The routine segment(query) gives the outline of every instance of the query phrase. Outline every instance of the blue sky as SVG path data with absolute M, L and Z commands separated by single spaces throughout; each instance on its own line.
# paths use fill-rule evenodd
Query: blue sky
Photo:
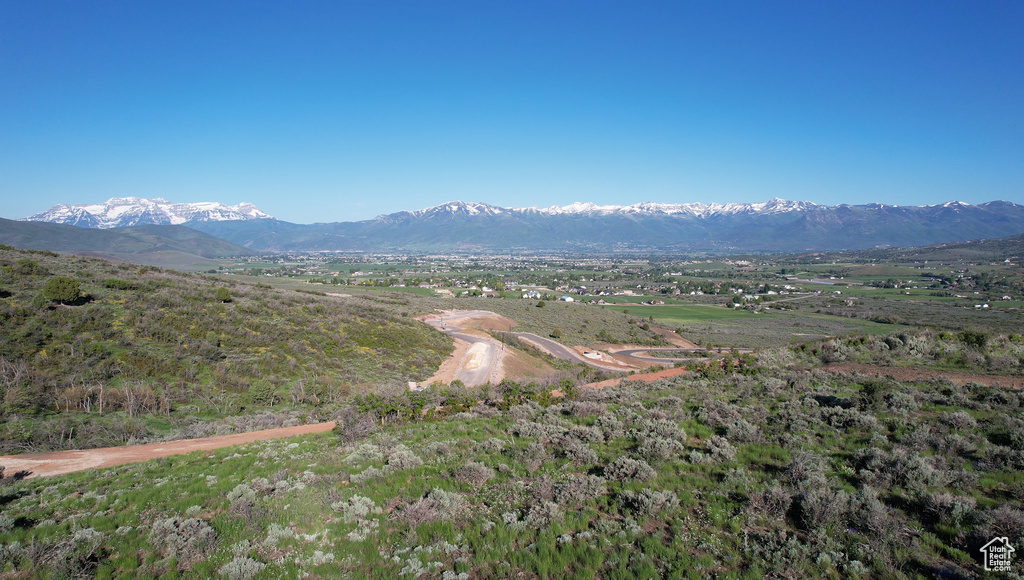
M 0 0 L 0 217 L 21 218 L 59 203 L 95 203 L 114 196 L 162 197 L 174 201 L 251 202 L 280 219 L 302 223 L 358 220 L 458 199 L 507 206 L 665 202 L 758 202 L 774 197 L 827 204 L 880 202 L 901 205 L 1006 200 L 1024 204 L 1024 2 L 738 2 L 487 1 L 105 2 Z

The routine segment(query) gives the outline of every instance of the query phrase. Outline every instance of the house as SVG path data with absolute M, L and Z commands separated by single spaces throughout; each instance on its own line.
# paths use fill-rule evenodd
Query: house
M 564 295 L 559 298 L 560 301 L 567 302 L 574 302 L 574 300 L 571 296 L 565 295 Z
M 538 299 L 542 296 L 540 292 L 536 290 L 530 290 L 522 294 L 522 298 L 527 299 Z

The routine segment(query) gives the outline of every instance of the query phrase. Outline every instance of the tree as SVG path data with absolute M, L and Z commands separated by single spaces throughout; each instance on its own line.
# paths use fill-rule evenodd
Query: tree
M 542 300 L 543 301 L 539 301 L 536 305 L 536 307 L 540 308 L 545 306 L 545 302 Z
M 79 280 L 73 278 L 57 276 L 49 279 L 43 291 L 44 296 L 49 299 L 63 304 L 74 303 L 79 299 L 81 293 Z
M 224 287 L 218 287 L 215 291 L 214 296 L 216 300 L 226 303 L 231 301 L 231 295 L 228 289 Z

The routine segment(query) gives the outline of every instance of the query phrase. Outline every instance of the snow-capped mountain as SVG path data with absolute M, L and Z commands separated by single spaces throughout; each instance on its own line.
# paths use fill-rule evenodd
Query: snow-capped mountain
M 1024 232 L 1024 206 L 998 201 L 975 205 L 953 202 L 929 206 L 897 206 L 882 204 L 824 206 L 804 201 L 789 201 L 776 198 L 761 203 L 641 203 L 630 205 L 601 205 L 579 202 L 561 206 L 508 208 L 479 203 L 454 201 L 418 210 L 396 212 L 364 221 L 302 225 L 271 222 L 249 225 L 243 222 L 206 222 L 190 226 L 246 247 L 278 251 L 312 250 L 484 252 L 562 251 L 585 252 L 658 251 L 670 252 L 740 252 L 830 250 L 919 245 L 1012 235 Z
M 213 202 L 177 204 L 160 199 L 114 198 L 103 204 L 59 206 L 26 219 L 100 228 L 150 224 L 182 224 L 247 248 L 272 251 L 385 251 L 498 252 L 543 251 L 604 252 L 639 251 L 687 252 L 691 251 L 738 252 L 832 250 L 919 245 L 1014 235 L 1024 232 L 1024 206 L 1002 201 L 974 205 L 958 202 L 921 206 L 896 206 L 882 203 L 831 206 L 774 198 L 762 203 L 640 203 L 629 205 L 600 205 L 582 202 L 546 207 L 500 207 L 482 203 L 454 201 L 422 209 L 382 215 L 372 220 L 301 225 L 277 221 L 248 203 L 231 206 Z
M 521 208 L 514 211 L 533 211 L 549 215 L 582 214 L 605 215 L 617 214 L 636 215 L 687 215 L 695 217 L 709 217 L 719 215 L 731 215 L 747 213 L 756 213 L 767 214 L 804 211 L 818 207 L 817 204 L 804 201 L 790 201 L 774 198 L 767 202 L 761 203 L 732 203 L 724 204 L 712 203 L 708 204 L 696 203 L 681 204 L 646 202 L 629 205 L 600 205 L 578 202 L 563 206 L 552 206 L 545 208 Z
M 74 205 L 58 204 L 43 212 L 27 217 L 22 221 L 39 221 L 103 229 L 144 225 L 176 225 L 192 222 L 266 219 L 273 218 L 250 203 L 242 203 L 232 206 L 217 202 L 173 203 L 160 198 L 114 197 L 101 204 L 80 204 Z
M 646 202 L 629 205 L 598 205 L 591 202 L 576 202 L 562 206 L 555 205 L 543 208 L 534 206 L 504 208 L 481 203 L 454 201 L 414 211 L 406 211 L 376 217 L 378 220 L 393 221 L 405 219 L 419 219 L 440 216 L 494 216 L 504 214 L 542 215 L 553 216 L 605 216 L 616 215 L 655 216 L 687 216 L 699 218 L 745 214 L 771 214 L 807 211 L 821 206 L 807 201 L 790 201 L 774 198 L 764 203 L 730 203 L 726 204 L 712 203 L 708 204 L 696 203 L 681 204 Z

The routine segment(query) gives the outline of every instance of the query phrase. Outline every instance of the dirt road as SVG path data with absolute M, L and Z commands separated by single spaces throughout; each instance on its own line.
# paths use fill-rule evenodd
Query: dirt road
M 466 385 L 472 387 L 480 386 L 488 382 L 497 383 L 504 377 L 501 371 L 501 358 L 504 352 L 504 345 L 482 331 L 466 330 L 470 323 L 492 318 L 510 327 L 512 323 L 492 312 L 484 311 L 451 311 L 438 315 L 421 318 L 425 322 L 456 340 L 456 350 L 435 376 L 421 384 L 429 385 L 435 382 L 449 383 L 457 379 Z
M 627 365 L 602 352 L 584 348 L 571 349 L 558 342 L 530 333 L 515 333 L 518 338 L 559 359 L 574 362 L 579 362 L 600 370 L 616 371 L 621 372 L 634 370 L 635 367 Z
M 146 461 L 156 458 L 190 453 L 196 451 L 216 449 L 263 440 L 330 431 L 334 426 L 333 421 L 316 424 L 297 426 L 197 439 L 171 441 L 134 446 L 116 447 L 7 456 L 0 456 L 0 464 L 5 468 L 4 472 L 7 477 L 23 471 L 29 472 L 28 478 L 64 474 L 96 468 L 103 468 Z

